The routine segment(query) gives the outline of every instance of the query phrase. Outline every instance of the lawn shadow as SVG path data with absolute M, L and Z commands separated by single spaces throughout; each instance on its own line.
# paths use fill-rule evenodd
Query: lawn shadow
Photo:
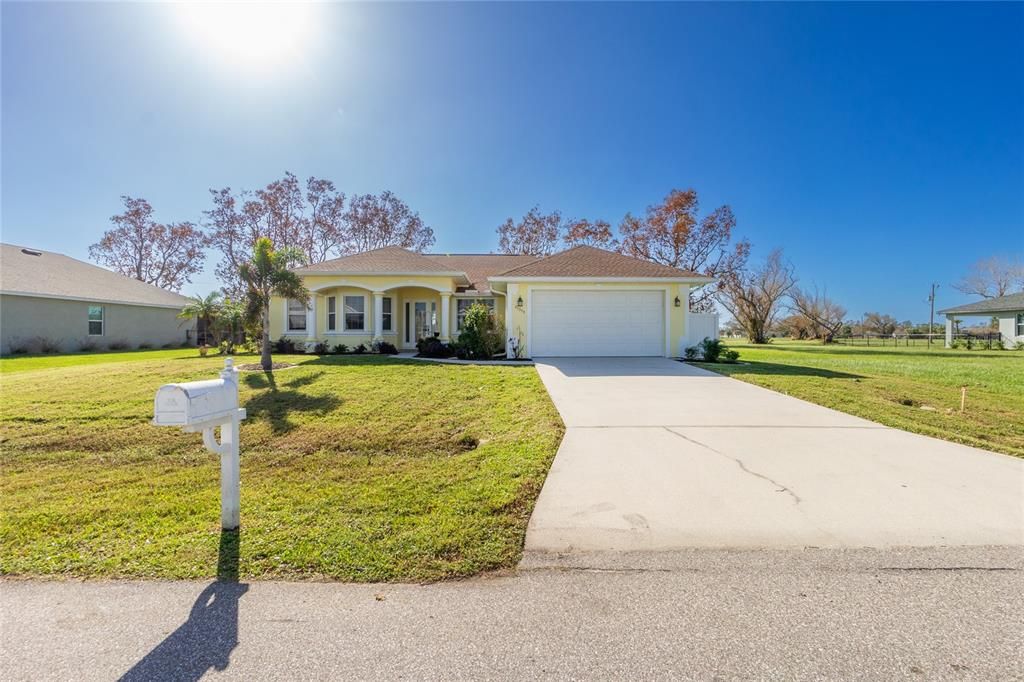
M 248 585 L 238 582 L 238 571 L 240 538 L 239 531 L 221 531 L 217 570 L 217 580 L 203 590 L 194 603 L 187 620 L 124 674 L 119 680 L 130 682 L 156 680 L 192 681 L 201 679 L 210 669 L 222 671 L 229 666 L 231 653 L 238 644 L 238 624 L 239 600 L 248 589 Z
M 335 395 L 310 395 L 297 390 L 312 384 L 321 376 L 323 372 L 281 379 L 280 386 L 273 371 L 260 373 L 248 373 L 243 380 L 252 389 L 268 389 L 251 397 L 244 405 L 249 418 L 266 418 L 269 422 L 273 433 L 277 435 L 289 432 L 297 426 L 288 417 L 295 412 L 326 414 L 342 404 L 342 400 Z
M 742 368 L 735 373 L 748 373 L 762 375 L 795 376 L 806 376 L 833 379 L 865 379 L 864 375 L 850 373 L 814 367 L 753 361 L 742 361 L 737 365 L 717 365 L 714 367 L 733 367 Z

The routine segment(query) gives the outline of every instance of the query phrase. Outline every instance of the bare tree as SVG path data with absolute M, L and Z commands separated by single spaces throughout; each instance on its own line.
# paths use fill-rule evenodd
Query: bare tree
M 759 344 L 768 343 L 768 331 L 775 321 L 781 307 L 782 300 L 795 285 L 796 279 L 792 266 L 784 261 L 781 250 L 774 250 L 760 267 L 752 269 L 731 270 L 722 276 L 717 294 L 718 299 L 745 331 L 750 342 Z
M 896 331 L 898 324 L 897 320 L 890 315 L 876 312 L 869 312 L 864 315 L 862 324 L 865 329 L 870 332 L 885 336 L 891 335 Z
M 1024 291 L 1024 265 L 1018 257 L 1008 258 L 1000 256 L 994 256 L 976 262 L 971 265 L 967 274 L 953 287 L 963 293 L 988 298 L 999 297 L 1019 291 Z
M 830 343 L 843 326 L 847 310 L 829 298 L 825 292 L 818 290 L 816 286 L 813 291 L 794 288 L 791 297 L 793 309 L 816 327 L 816 336 L 822 339 L 823 343 Z
M 541 213 L 538 206 L 533 206 L 517 224 L 510 216 L 496 231 L 499 237 L 499 252 L 507 254 L 523 254 L 540 256 L 552 253 L 557 249 L 562 228 L 562 219 L 560 211 L 554 211 L 548 214 Z
M 414 212 L 401 200 L 388 190 L 378 195 L 369 194 L 352 196 L 345 214 L 345 234 L 344 251 L 349 253 L 366 251 L 387 246 L 398 246 L 420 252 L 430 247 L 435 241 L 433 230 L 424 224 L 418 213 Z
M 643 218 L 627 214 L 620 225 L 621 249 L 625 254 L 663 264 L 688 270 L 723 281 L 733 277 L 743 269 L 749 256 L 750 244 L 745 240 L 731 243 L 736 220 L 729 206 L 722 205 L 700 220 L 698 194 L 693 188 L 683 191 L 673 189 L 660 204 L 648 207 Z M 691 292 L 690 308 L 702 312 L 713 310 L 717 285 L 710 284 Z
M 573 219 L 566 224 L 563 236 L 563 241 L 567 247 L 586 245 L 611 250 L 618 250 L 618 241 L 614 236 L 609 222 L 603 220 Z
M 99 242 L 89 247 L 90 256 L 94 261 L 112 268 L 120 274 L 173 291 L 179 291 L 182 286 L 190 282 L 193 275 L 202 271 L 205 259 L 203 252 L 208 243 L 204 234 L 191 222 L 161 224 L 153 220 L 153 208 L 146 199 L 121 196 L 126 211 L 110 218 L 115 228 L 104 232 Z

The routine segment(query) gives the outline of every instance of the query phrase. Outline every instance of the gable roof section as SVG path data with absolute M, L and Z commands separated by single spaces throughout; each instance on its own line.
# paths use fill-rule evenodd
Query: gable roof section
M 981 314 L 999 312 L 1017 312 L 1024 311 L 1024 292 L 1002 296 L 937 311 L 941 314 L 954 314 L 958 313 L 969 314 Z
M 458 276 L 464 274 L 460 271 L 454 270 L 435 260 L 401 247 L 389 246 L 346 256 L 294 269 L 298 274 L 391 274 L 402 275 L 421 274 Z
M 0 244 L 0 294 L 19 295 L 173 308 L 181 308 L 189 301 L 187 297 L 119 274 L 98 266 L 78 260 L 62 254 L 8 244 Z
M 488 278 L 506 271 L 537 260 L 536 256 L 525 255 L 493 254 L 426 254 L 427 257 L 445 265 L 449 269 L 463 271 L 466 275 L 470 285 L 464 291 L 485 293 L 490 291 Z
M 497 280 L 516 278 L 630 278 L 697 279 L 704 281 L 712 280 L 689 271 L 636 258 L 590 246 L 578 246 L 537 260 L 506 271 L 491 278 Z

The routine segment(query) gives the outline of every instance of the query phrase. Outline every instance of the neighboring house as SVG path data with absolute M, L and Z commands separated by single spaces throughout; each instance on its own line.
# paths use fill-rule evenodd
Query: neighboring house
M 1004 343 L 1008 347 L 1014 347 L 1017 342 L 1024 342 L 1024 292 L 1004 296 L 987 299 L 973 303 L 940 310 L 939 314 L 946 314 L 946 324 L 945 343 L 946 347 L 951 347 L 953 339 L 954 318 L 962 317 L 979 316 L 998 319 L 998 329 Z
M 7 354 L 17 349 L 40 350 L 43 344 L 59 347 L 63 351 L 75 351 L 85 345 L 101 348 L 114 344 L 135 348 L 142 344 L 158 347 L 168 344 L 180 345 L 189 338 L 194 321 L 177 319 L 177 314 L 189 300 L 185 297 L 61 254 L 0 243 L 0 353 Z
M 382 248 L 296 269 L 313 295 L 309 305 L 277 298 L 271 306 L 271 335 L 312 344 L 323 341 L 332 346 L 341 343 L 351 347 L 382 339 L 402 349 L 413 349 L 420 338 L 438 336 L 443 342 L 457 338 L 465 311 L 477 301 L 492 309 L 506 339 L 516 339 L 523 356 L 676 356 L 706 336 L 717 337 L 717 316 L 689 313 L 689 290 L 713 281 L 694 273 L 582 245 L 547 257 L 489 254 L 471 255 L 418 254 L 398 247 Z

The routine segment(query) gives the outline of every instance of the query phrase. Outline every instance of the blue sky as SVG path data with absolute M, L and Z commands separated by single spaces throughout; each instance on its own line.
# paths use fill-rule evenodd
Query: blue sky
M 199 220 L 212 187 L 256 188 L 284 174 L 328 176 L 349 194 L 392 189 L 435 229 L 438 251 L 486 252 L 496 248 L 495 226 L 535 205 L 571 216 L 618 220 L 661 199 L 672 187 L 698 189 L 704 208 L 730 203 L 757 257 L 782 246 L 804 283 L 824 287 L 856 317 L 872 309 L 915 320 L 927 319 L 927 286 L 939 282 L 938 307 L 965 299 L 950 287 L 971 262 L 984 256 L 1024 254 L 1024 4 L 712 4 L 320 5 L 307 8 L 290 48 L 268 60 L 228 54 L 202 28 L 221 35 L 231 27 L 184 22 L 181 7 L 149 4 L 5 4 L 2 8 L 2 239 L 84 257 L 120 208 L 121 193 L 148 198 L 162 221 Z M 186 291 L 207 291 L 217 286 L 209 267 Z

